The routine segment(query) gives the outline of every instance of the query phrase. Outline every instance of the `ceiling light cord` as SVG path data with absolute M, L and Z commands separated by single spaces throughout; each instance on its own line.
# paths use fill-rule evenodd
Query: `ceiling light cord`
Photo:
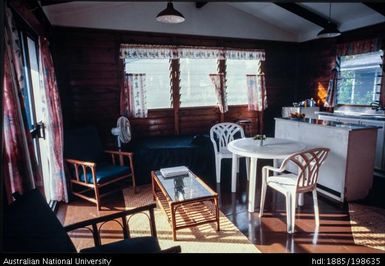
M 336 25 L 332 22 L 331 16 L 331 12 L 332 4 L 333 3 L 329 2 L 329 17 L 327 23 L 324 27 L 317 35 L 318 38 L 327 38 L 336 37 L 340 35 L 341 35 L 340 31 L 338 30 Z

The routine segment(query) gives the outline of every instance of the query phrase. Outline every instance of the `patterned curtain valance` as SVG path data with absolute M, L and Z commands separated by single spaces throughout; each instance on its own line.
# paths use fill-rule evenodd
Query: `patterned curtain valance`
M 265 52 L 262 50 L 235 50 L 231 50 L 227 49 L 229 50 L 225 50 L 225 57 L 229 59 L 233 59 L 250 60 L 256 60 L 265 61 Z
M 120 51 L 120 59 L 172 59 L 183 58 L 206 59 L 223 59 L 227 58 L 231 59 L 254 60 L 258 60 L 265 61 L 265 52 L 262 50 L 241 50 L 221 48 L 197 47 L 166 46 L 148 45 L 143 45 L 121 44 Z
M 176 52 L 175 47 L 169 46 L 142 45 L 137 45 L 121 44 L 120 49 L 120 58 L 123 59 L 127 58 L 128 59 L 169 59 L 176 58 Z
M 177 48 L 177 58 L 181 58 L 202 59 L 222 59 L 223 57 L 223 49 L 207 48 L 189 47 L 185 47 L 181 48 Z
M 342 43 L 337 45 L 337 56 L 342 56 L 366 53 L 377 51 L 381 49 L 381 40 L 376 38 L 374 39 L 370 39 L 362 40 L 346 43 Z

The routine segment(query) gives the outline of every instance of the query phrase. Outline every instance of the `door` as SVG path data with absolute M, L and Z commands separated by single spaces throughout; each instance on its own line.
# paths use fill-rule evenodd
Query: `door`
M 44 182 L 45 195 L 48 202 L 50 202 L 49 183 L 49 168 L 47 152 L 49 145 L 45 136 L 44 128 L 45 120 L 43 112 L 43 103 L 45 95 L 43 95 L 40 86 L 39 64 L 38 47 L 37 39 L 27 33 L 21 32 L 20 35 L 21 44 L 23 52 L 23 62 L 25 81 L 23 94 L 24 98 L 24 106 L 27 116 L 27 122 L 32 136 L 35 154 Z

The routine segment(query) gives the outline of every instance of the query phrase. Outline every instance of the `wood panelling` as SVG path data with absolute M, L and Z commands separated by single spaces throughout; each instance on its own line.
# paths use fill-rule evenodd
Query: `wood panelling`
M 219 122 L 220 118 L 220 113 L 217 107 L 203 107 L 199 108 L 181 108 L 179 112 L 180 116 L 180 129 L 182 135 L 187 134 L 204 133 L 208 133 L 212 125 Z
M 118 63 L 117 42 L 114 34 L 106 33 L 92 34 L 94 33 L 83 34 L 75 30 L 59 34 L 54 30 L 54 58 L 57 71 L 59 89 L 61 93 L 64 124 L 65 128 L 83 125 L 96 125 L 103 140 L 107 146 L 112 146 L 115 141 L 109 130 L 116 125 L 116 121 L 119 115 L 120 79 L 119 67 Z
M 119 47 L 121 43 L 164 44 L 221 47 L 266 49 L 266 60 L 264 64 L 269 106 L 265 113 L 265 123 L 269 125 L 266 133 L 272 135 L 274 122 L 273 117 L 280 112 L 281 106 L 291 104 L 296 94 L 297 45 L 293 43 L 270 41 L 263 41 L 167 34 L 85 29 L 61 27 L 54 27 L 54 59 L 57 70 L 59 88 L 61 93 L 64 122 L 65 128 L 88 124 L 92 124 L 97 126 L 105 144 L 109 146 L 114 145 L 114 139 L 109 130 L 114 127 L 119 114 L 119 101 L 123 67 L 119 55 Z M 186 108 L 150 110 L 146 119 L 130 119 L 133 133 L 136 137 L 171 135 L 178 133 L 176 129 L 180 128 L 180 135 L 203 133 L 207 133 L 212 125 L 220 121 L 221 116 L 217 107 L 204 107 L 202 108 Z M 228 111 L 224 116 L 225 121 L 235 122 L 241 119 L 251 119 L 253 123 L 253 132 L 256 132 L 257 113 L 248 111 L 246 106 L 230 106 Z M 178 111 L 179 119 L 174 119 L 174 113 Z M 179 88 L 173 88 L 175 92 Z M 179 100 L 175 96 L 174 101 Z

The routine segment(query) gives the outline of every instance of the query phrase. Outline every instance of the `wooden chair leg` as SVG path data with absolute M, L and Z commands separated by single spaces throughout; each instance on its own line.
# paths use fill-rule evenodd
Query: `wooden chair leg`
M 96 200 L 97 210 L 100 211 L 101 209 L 100 199 L 99 188 L 97 184 L 94 187 L 95 194 Z
M 135 175 L 133 173 L 132 175 L 132 182 L 133 186 L 134 194 L 137 194 L 136 185 Z

